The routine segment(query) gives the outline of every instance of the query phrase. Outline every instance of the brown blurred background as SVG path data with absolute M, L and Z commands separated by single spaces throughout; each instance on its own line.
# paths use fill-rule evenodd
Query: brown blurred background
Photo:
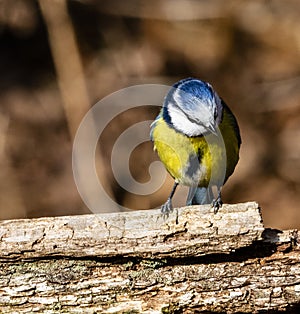
M 199 1 L 177 0 L 132 1 L 112 0 L 108 1 L 10 0 L 0 0 L 0 166 L 0 219 L 89 213 L 79 196 L 74 183 L 71 164 L 72 140 L 80 121 L 89 108 L 100 99 L 124 87 L 142 83 L 171 84 L 180 79 L 191 76 L 209 81 L 232 109 L 239 121 L 243 141 L 240 161 L 234 174 L 223 190 L 223 202 L 242 202 L 254 200 L 261 204 L 265 225 L 274 228 L 300 228 L 300 2 L 296 0 L 244 1 Z M 169 176 L 162 188 L 151 196 L 132 195 L 119 187 L 112 176 L 110 168 L 110 154 L 113 143 L 121 132 L 135 122 L 154 118 L 158 108 L 145 108 L 123 114 L 111 123 L 101 139 L 98 164 L 107 190 L 120 204 L 135 209 L 156 208 L 165 201 L 173 183 Z M 147 164 L 156 159 L 151 143 L 143 143 L 132 153 L 131 163 L 133 176 L 142 182 L 148 181 Z M 184 201 L 179 190 L 175 205 L 183 205 Z

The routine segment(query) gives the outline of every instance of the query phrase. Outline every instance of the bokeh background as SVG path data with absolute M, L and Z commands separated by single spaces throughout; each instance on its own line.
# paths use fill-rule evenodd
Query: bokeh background
M 232 109 L 239 121 L 243 143 L 239 164 L 223 191 L 224 202 L 257 201 L 261 206 L 265 225 L 274 228 L 300 228 L 300 2 L 296 0 L 238 1 L 155 0 L 151 1 L 129 0 L 92 1 L 35 0 L 0 0 L 0 219 L 90 213 L 78 194 L 72 175 L 72 140 L 81 120 L 90 107 L 105 96 L 124 87 L 143 83 L 171 84 L 180 79 L 191 76 L 209 81 Z M 148 196 L 133 195 L 119 187 L 111 172 L 110 155 L 114 142 L 125 129 L 139 121 L 154 119 L 158 109 L 148 107 L 126 112 L 111 122 L 100 139 L 97 165 L 101 179 L 108 193 L 121 204 L 133 209 L 156 208 L 165 201 L 174 182 L 169 176 L 160 191 Z M 131 156 L 130 163 L 133 176 L 141 182 L 149 181 L 148 165 L 157 158 L 150 142 L 138 146 Z M 179 191 L 175 201 L 176 205 L 184 205 L 184 191 Z

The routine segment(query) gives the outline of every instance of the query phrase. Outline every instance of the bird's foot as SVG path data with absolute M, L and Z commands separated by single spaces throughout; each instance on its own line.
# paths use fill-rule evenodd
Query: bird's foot
M 219 208 L 221 208 L 223 204 L 221 197 L 221 195 L 217 195 L 219 196 L 217 198 L 213 200 L 212 204 L 211 204 L 214 210 L 214 214 L 216 214 L 218 212 Z
M 173 209 L 172 201 L 169 197 L 168 199 L 161 207 L 161 213 L 164 218 L 168 218 L 170 213 L 174 210 Z

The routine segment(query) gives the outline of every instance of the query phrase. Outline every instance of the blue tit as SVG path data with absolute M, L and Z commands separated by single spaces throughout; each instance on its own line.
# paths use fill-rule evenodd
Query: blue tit
M 172 198 L 178 185 L 188 186 L 189 190 L 186 205 L 212 204 L 215 212 L 222 206 L 221 189 L 234 170 L 239 158 L 239 150 L 241 143 L 241 139 L 237 120 L 229 108 L 213 89 L 209 83 L 193 78 L 187 78 L 175 83 L 166 96 L 160 113 L 151 125 L 150 137 L 154 144 L 154 149 L 167 170 L 175 180 L 173 188 L 167 201 L 161 208 L 163 215 L 168 215 L 172 210 Z M 218 194 L 214 200 L 212 186 L 216 186 Z

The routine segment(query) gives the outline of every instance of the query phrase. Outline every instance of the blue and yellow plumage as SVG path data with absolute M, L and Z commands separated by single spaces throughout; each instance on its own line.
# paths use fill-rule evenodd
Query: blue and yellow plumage
M 208 83 L 189 77 L 174 84 L 165 99 L 161 112 L 151 126 L 151 138 L 154 143 L 154 147 L 167 170 L 176 181 L 168 201 L 162 207 L 162 212 L 167 215 L 172 209 L 172 198 L 178 184 L 190 186 L 187 205 L 213 203 L 215 211 L 222 205 L 221 196 L 221 188 L 228 178 L 232 174 L 239 159 L 239 149 L 241 142 L 238 124 L 234 116 L 228 107 Z M 213 200 L 212 186 L 217 185 L 219 193 L 217 199 Z

